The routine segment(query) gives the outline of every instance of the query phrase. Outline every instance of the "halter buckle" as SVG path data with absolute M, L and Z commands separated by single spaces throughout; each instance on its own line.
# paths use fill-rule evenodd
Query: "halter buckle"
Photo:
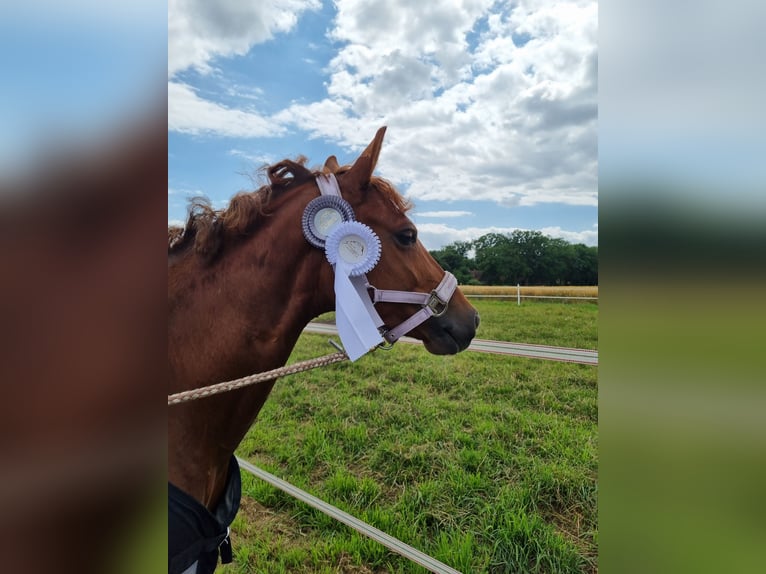
M 426 305 L 432 312 L 434 317 L 438 317 L 444 314 L 447 310 L 449 301 L 443 301 L 435 289 L 430 294 L 429 300 Z

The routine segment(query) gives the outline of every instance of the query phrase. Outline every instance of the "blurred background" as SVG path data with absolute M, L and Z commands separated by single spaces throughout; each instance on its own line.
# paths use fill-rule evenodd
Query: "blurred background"
M 166 234 L 167 114 L 165 74 L 167 58 L 167 6 L 142 0 L 127 2 L 59 2 L 34 0 L 23 3 L 0 2 L 0 328 L 0 549 L 4 572 L 159 572 L 165 570 L 166 532 L 164 365 L 166 356 L 164 239 Z
M 766 118 L 762 109 L 766 72 L 761 60 L 765 45 L 758 27 L 766 15 L 763 2 L 623 2 L 600 3 L 599 152 L 600 285 L 601 293 L 599 396 L 600 462 L 600 566 L 602 572 L 752 572 L 764 563 L 766 531 L 763 520 L 764 448 L 766 441 L 763 335 L 766 306 L 762 297 L 766 255 Z
M 167 6 L 145 0 L 109 3 L 30 0 L 22 6 L 0 3 L 0 342 L 0 541 L 4 572 L 151 572 L 165 569 L 165 445 L 164 408 L 165 322 L 163 244 L 166 224 L 167 154 Z M 764 511 L 766 420 L 764 414 L 764 271 L 766 267 L 766 115 L 762 112 L 766 71 L 762 62 L 766 5 L 760 1 L 619 1 L 600 4 L 599 124 L 600 238 L 600 571 L 607 572 L 747 572 L 759 570 L 766 557 Z

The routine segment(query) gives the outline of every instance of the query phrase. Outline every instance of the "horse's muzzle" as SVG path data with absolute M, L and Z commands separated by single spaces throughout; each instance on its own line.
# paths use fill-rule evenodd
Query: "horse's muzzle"
M 451 309 L 444 316 L 433 317 L 424 324 L 425 330 L 423 342 L 427 350 L 432 354 L 443 355 L 455 354 L 466 349 L 474 338 L 480 321 L 479 313 L 471 307 L 470 311 L 458 313 Z

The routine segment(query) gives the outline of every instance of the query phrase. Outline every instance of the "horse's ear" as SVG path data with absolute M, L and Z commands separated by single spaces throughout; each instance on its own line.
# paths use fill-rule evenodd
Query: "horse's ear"
M 385 125 L 379 129 L 372 141 L 357 159 L 351 168 L 344 177 L 345 188 L 353 193 L 354 190 L 358 190 L 366 188 L 369 183 L 375 168 L 381 149 L 386 129 Z
M 335 155 L 330 155 L 327 159 L 324 165 L 324 172 L 335 174 L 340 168 L 340 166 Z

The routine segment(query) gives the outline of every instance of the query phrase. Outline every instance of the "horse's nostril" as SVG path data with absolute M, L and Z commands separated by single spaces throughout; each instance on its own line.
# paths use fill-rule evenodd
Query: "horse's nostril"
M 476 312 L 475 315 L 475 327 L 478 328 L 480 323 L 480 316 L 478 312 Z

